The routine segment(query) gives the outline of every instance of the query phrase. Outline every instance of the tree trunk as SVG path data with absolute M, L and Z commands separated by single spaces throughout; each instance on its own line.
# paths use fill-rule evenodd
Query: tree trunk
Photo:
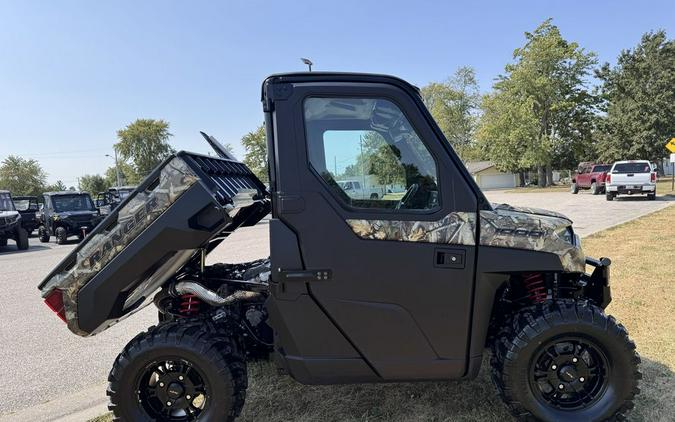
M 542 188 L 546 187 L 546 174 L 545 167 L 540 165 L 537 167 L 538 175 L 538 187 Z
M 546 166 L 546 172 L 547 184 L 548 186 L 552 186 L 553 184 L 553 174 L 552 167 L 550 163 L 549 162 Z
M 519 178 L 519 185 L 520 187 L 524 187 L 525 185 L 525 173 L 524 171 L 520 171 L 518 172 Z

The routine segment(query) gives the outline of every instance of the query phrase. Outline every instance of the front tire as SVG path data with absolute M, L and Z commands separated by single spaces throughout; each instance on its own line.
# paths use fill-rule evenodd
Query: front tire
M 616 195 L 610 192 L 607 192 L 606 195 L 606 200 L 608 201 L 612 201 L 614 198 L 615 196 Z
M 592 421 L 619 420 L 634 406 L 633 399 L 639 393 L 638 382 L 641 377 L 638 367 L 640 359 L 624 327 L 597 307 L 587 302 L 550 301 L 521 310 L 510 321 L 497 337 L 492 348 L 492 378 L 502 398 L 514 416 L 521 420 L 566 421 Z
M 16 236 L 16 244 L 18 249 L 21 250 L 27 250 L 29 247 L 29 243 L 28 234 L 27 232 L 24 228 L 20 227 L 17 229 Z
M 8 243 L 7 238 L 0 238 L 0 247 L 8 246 L 7 245 Z
M 67 239 L 67 230 L 63 227 L 57 227 L 55 231 L 56 243 L 60 245 L 66 243 Z
M 247 385 L 247 377 L 245 361 L 234 342 L 230 339 L 210 330 L 207 321 L 180 319 L 175 321 L 164 323 L 136 336 L 118 356 L 109 375 L 109 385 L 107 393 L 110 398 L 109 410 L 113 412 L 114 420 L 131 422 L 160 420 L 165 421 L 202 420 L 232 421 L 239 415 L 244 404 Z
M 572 194 L 577 194 L 579 190 L 578 186 L 576 182 L 573 182 L 571 186 L 571 190 L 570 190 Z

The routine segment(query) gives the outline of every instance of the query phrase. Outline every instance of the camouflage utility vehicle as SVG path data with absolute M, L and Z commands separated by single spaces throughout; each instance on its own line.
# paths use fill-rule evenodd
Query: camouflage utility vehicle
M 39 220 L 37 216 L 39 209 L 39 204 L 36 196 L 14 196 L 13 201 L 16 209 L 22 217 L 21 222 L 22 226 L 27 232 L 29 236 L 39 227 Z
M 78 336 L 96 335 L 151 302 L 159 309 L 159 324 L 136 336 L 117 357 L 109 376 L 110 407 L 116 421 L 234 420 L 243 408 L 247 385 L 247 361 L 271 357 L 280 369 L 302 383 L 320 384 L 472 379 L 478 374 L 485 350 L 490 350 L 493 379 L 507 406 L 518 418 L 557 421 L 613 420 L 622 417 L 633 405 L 639 377 L 639 357 L 625 329 L 603 310 L 610 302 L 610 260 L 586 258 L 569 219 L 551 211 L 489 204 L 424 106 L 417 88 L 390 76 L 331 73 L 301 73 L 270 76 L 261 89 L 269 160 L 269 191 L 244 164 L 234 160 L 213 138 L 206 136 L 221 157 L 180 152 L 166 160 L 87 237 L 39 286 L 47 304 Z M 269 213 L 270 258 L 247 263 L 205 265 L 205 256 L 219 245 L 226 250 L 228 237 L 235 229 L 256 224 Z M 374 198 L 353 198 L 336 181 L 368 174 L 376 176 L 383 185 L 405 185 L 405 193 Z
M 9 239 L 15 240 L 18 250 L 25 250 L 29 248 L 28 232 L 22 226 L 22 217 L 16 209 L 13 202 L 10 192 L 5 190 L 0 190 L 0 247 L 7 246 Z
M 49 242 L 51 236 L 55 237 L 57 245 L 65 243 L 70 236 L 77 236 L 81 241 L 86 234 L 92 231 L 102 219 L 89 194 L 75 191 L 60 191 L 43 193 L 44 205 L 41 215 L 40 225 L 38 229 L 39 240 L 44 243 Z

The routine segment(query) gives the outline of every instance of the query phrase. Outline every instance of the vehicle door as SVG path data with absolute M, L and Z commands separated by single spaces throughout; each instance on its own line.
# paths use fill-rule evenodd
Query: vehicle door
M 395 79 L 378 82 L 357 79 L 332 81 L 321 75 L 266 87 L 270 98 L 275 91 L 288 93 L 283 100 L 274 101 L 272 119 L 268 121 L 273 139 L 272 184 L 276 193 L 273 219 L 279 219 L 297 235 L 304 269 L 317 276 L 304 281 L 311 296 L 370 366 L 384 379 L 431 379 L 460 377 L 466 371 L 474 281 L 476 222 L 479 191 L 422 104 L 414 88 Z M 351 196 L 346 184 L 336 183 L 346 177 L 377 178 L 382 185 L 403 185 L 406 191 L 376 199 Z M 272 256 L 283 251 L 275 248 L 274 231 L 272 237 Z M 286 269 L 280 268 L 273 278 L 280 279 Z M 317 332 L 304 332 L 304 336 L 322 336 Z

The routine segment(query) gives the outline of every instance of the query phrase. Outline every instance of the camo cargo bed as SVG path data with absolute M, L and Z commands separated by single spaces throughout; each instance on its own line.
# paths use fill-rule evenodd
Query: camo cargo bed
M 179 152 L 164 161 L 110 214 L 51 272 L 39 286 L 46 303 L 66 321 L 70 330 L 79 335 L 86 336 L 100 332 L 149 303 L 158 289 L 182 267 L 201 260 L 201 251 L 208 253 L 236 228 L 255 224 L 270 211 L 269 196 L 265 187 L 245 165 L 236 161 L 185 152 Z

